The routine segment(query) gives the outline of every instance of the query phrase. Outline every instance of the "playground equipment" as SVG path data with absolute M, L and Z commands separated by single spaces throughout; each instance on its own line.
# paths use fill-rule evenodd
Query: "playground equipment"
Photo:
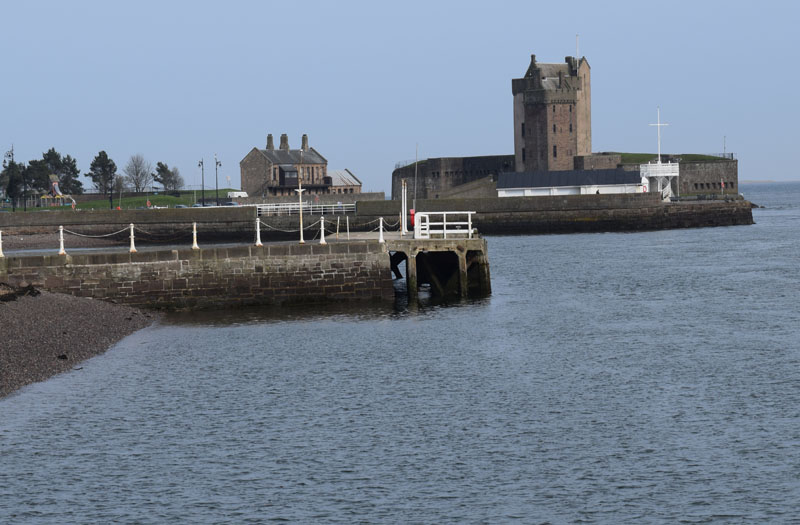
M 41 196 L 42 202 L 42 206 L 63 206 L 67 200 L 71 201 L 71 204 L 74 209 L 76 202 L 70 195 L 62 193 L 59 187 L 58 177 L 54 174 L 49 176 L 51 183 L 50 192 Z

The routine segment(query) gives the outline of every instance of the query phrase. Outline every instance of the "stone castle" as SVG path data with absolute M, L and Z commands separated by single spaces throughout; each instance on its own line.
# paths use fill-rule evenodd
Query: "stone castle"
M 619 168 L 628 171 L 639 171 L 639 163 L 624 164 L 620 154 L 592 153 L 591 106 L 591 68 L 586 58 L 566 57 L 563 63 L 539 63 L 532 54 L 530 63 L 523 77 L 512 79 L 514 130 L 514 154 L 476 157 L 430 158 L 396 168 L 392 175 L 392 199 L 400 199 L 402 179 L 406 179 L 409 193 L 419 199 L 429 199 L 471 196 L 497 196 L 493 184 L 501 172 L 553 172 L 573 170 L 605 170 Z M 717 160 L 681 162 L 680 188 L 674 188 L 679 195 L 733 193 L 738 193 L 738 161 L 721 157 Z M 417 187 L 414 186 L 416 168 Z

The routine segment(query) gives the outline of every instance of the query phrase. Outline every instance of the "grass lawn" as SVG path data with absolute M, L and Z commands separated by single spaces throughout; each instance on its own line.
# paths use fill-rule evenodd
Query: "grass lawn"
M 622 158 L 622 163 L 629 164 L 639 164 L 646 163 L 650 161 L 655 161 L 658 157 L 657 153 L 628 153 L 612 152 L 615 154 L 620 154 Z M 722 158 L 710 155 L 698 154 L 680 154 L 678 155 L 670 155 L 680 157 L 682 161 L 690 162 L 695 161 L 711 161 L 726 160 Z
M 196 202 L 195 197 L 199 201 L 202 195 L 200 191 L 184 191 L 180 193 L 180 198 L 165 194 L 151 195 L 146 195 L 131 197 L 125 197 L 120 201 L 118 197 L 114 197 L 114 207 L 121 206 L 122 209 L 136 209 L 142 207 L 146 207 L 149 199 L 152 206 L 165 207 L 174 208 L 175 205 L 180 204 L 190 206 Z M 109 209 L 109 202 L 107 197 L 99 197 L 98 199 L 80 203 L 76 207 L 79 209 Z M 219 188 L 220 203 L 229 202 L 227 195 L 229 191 L 239 191 L 241 190 Z M 215 198 L 215 191 L 206 189 L 205 194 L 207 202 Z

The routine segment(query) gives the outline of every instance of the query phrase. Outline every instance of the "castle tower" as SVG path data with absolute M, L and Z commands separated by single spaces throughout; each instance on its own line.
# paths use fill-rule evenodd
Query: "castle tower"
M 531 55 L 531 62 L 524 77 L 512 80 L 514 123 L 515 171 L 553 171 L 574 169 L 574 155 L 591 155 L 591 112 L 590 67 L 586 58 L 565 57 L 565 63 L 537 63 L 535 55 Z

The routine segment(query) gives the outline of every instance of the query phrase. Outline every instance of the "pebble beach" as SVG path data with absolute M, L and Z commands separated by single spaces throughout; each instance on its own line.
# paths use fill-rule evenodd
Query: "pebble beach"
M 126 336 L 151 324 L 158 318 L 157 314 L 103 301 L 35 290 L 33 294 L 19 296 L 13 299 L 0 301 L 0 399 L 24 386 L 79 367 L 79 362 L 104 352 Z M 9 287 L 0 285 L 0 295 L 8 299 L 11 292 Z

